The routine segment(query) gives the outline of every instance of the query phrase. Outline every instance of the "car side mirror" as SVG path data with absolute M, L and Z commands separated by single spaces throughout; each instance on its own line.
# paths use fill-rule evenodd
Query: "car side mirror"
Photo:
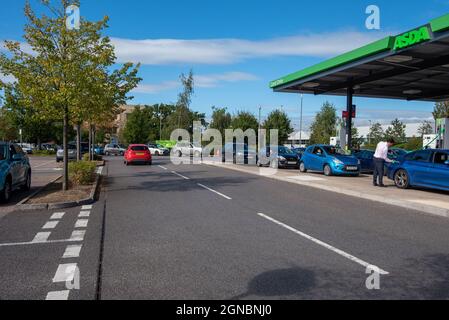
M 14 154 L 12 158 L 13 161 L 21 161 L 23 159 L 22 155 L 18 154 Z

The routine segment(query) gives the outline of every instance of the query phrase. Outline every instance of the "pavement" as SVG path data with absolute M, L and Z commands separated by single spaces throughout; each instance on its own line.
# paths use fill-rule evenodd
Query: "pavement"
M 0 299 L 175 299 L 258 299 L 449 299 L 449 275 L 446 268 L 449 263 L 449 219 L 424 214 L 419 211 L 367 200 L 298 184 L 208 165 L 174 165 L 166 157 L 155 158 L 152 166 L 125 166 L 120 157 L 109 157 L 100 199 L 90 208 L 67 209 L 62 217 L 53 211 L 13 212 L 0 219 Z M 73 275 L 74 263 L 80 272 L 80 289 L 66 286 L 64 274 Z M 366 285 L 368 277 L 367 268 L 378 271 L 379 290 L 369 290 Z M 80 240 L 80 231 L 86 232 Z
M 0 219 L 7 214 L 13 212 L 15 209 L 15 205 L 51 181 L 59 177 L 62 173 L 62 168 L 61 164 L 56 163 L 55 157 L 43 157 L 29 156 L 30 162 L 32 169 L 32 177 L 31 190 L 27 192 L 19 191 L 14 192 L 10 201 L 8 204 L 0 204 Z
M 284 170 L 282 169 L 274 170 L 270 168 L 259 168 L 255 166 L 229 164 L 218 161 L 209 161 L 205 160 L 203 164 L 211 165 L 256 175 L 264 176 L 269 178 L 315 188 L 382 203 L 421 211 L 423 213 L 441 216 L 449 218 L 449 192 L 418 188 L 403 190 L 399 189 L 395 186 L 393 181 L 385 177 L 384 182 L 387 188 L 372 187 L 372 175 L 367 174 L 363 174 L 359 177 L 345 177 L 335 176 L 327 177 L 322 174 L 317 172 L 301 173 L 297 170 Z

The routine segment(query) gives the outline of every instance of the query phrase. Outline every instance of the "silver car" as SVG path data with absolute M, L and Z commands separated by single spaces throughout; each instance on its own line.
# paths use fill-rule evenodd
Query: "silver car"
M 77 150 L 76 145 L 72 144 L 69 144 L 68 147 L 68 159 L 71 160 L 76 160 L 77 156 Z M 64 152 L 63 148 L 62 148 L 58 150 L 56 154 L 56 162 L 62 162 L 64 158 Z
M 113 155 L 117 156 L 118 155 L 123 156 L 126 150 L 119 145 L 117 144 L 107 144 L 104 149 L 104 153 L 106 156 Z

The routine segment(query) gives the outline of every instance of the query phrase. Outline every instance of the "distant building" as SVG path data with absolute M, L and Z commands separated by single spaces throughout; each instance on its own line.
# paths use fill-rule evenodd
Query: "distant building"
M 309 144 L 310 138 L 310 134 L 311 133 L 302 131 L 302 132 L 301 136 L 299 131 L 296 131 L 289 135 L 287 142 L 285 144 L 290 146 L 292 145 L 296 147 L 305 146 Z
M 122 112 L 118 114 L 113 126 L 112 135 L 113 137 L 118 138 L 125 127 L 128 117 L 128 115 L 134 111 L 137 106 L 138 105 L 123 105 L 121 106 Z

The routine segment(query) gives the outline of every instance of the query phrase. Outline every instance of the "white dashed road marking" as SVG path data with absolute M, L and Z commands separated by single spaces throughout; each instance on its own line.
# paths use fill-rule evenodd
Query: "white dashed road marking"
M 51 232 L 40 232 L 36 234 L 36 235 L 32 241 L 32 243 L 39 243 L 46 242 L 51 234 Z
M 59 221 L 50 221 L 46 223 L 42 228 L 43 229 L 53 229 L 58 225 Z
M 79 257 L 81 249 L 82 249 L 82 245 L 68 245 L 66 249 L 62 258 L 66 259 L 69 258 L 75 258 Z
M 80 219 L 76 221 L 75 228 L 86 228 L 88 224 L 88 220 L 86 219 Z
M 65 212 L 57 212 L 53 214 L 50 218 L 50 220 L 55 220 L 62 219 L 65 214 Z
M 83 241 L 86 231 L 84 230 L 76 230 L 74 231 L 73 231 L 71 236 L 70 241 Z
M 82 206 L 81 210 L 91 210 L 92 209 L 92 205 L 86 205 Z
M 198 182 L 198 186 L 199 186 L 212 192 L 218 195 L 219 195 L 224 198 L 230 200 L 232 200 L 232 198 L 225 195 L 221 193 L 206 186 L 199 183 Z
M 169 170 L 165 167 L 160 165 L 157 166 L 161 168 L 164 170 Z
M 90 216 L 90 211 L 81 211 L 79 215 L 77 216 L 80 218 L 86 218 Z
M 262 213 L 258 213 L 259 216 L 297 234 L 317 244 L 338 254 L 348 259 L 361 265 L 366 268 L 369 267 L 373 267 L 374 265 L 368 263 L 352 255 L 330 245 L 324 242 L 306 234 L 294 228 L 287 225 L 268 216 Z M 379 268 L 380 274 L 388 275 L 388 272 Z
M 57 270 L 53 279 L 53 282 L 68 282 L 73 281 L 77 267 L 77 263 L 71 263 L 67 264 L 61 264 L 59 265 Z
M 70 290 L 64 290 L 62 291 L 57 291 L 49 292 L 47 295 L 46 300 L 55 300 L 57 301 L 68 300 Z
M 191 179 L 178 173 L 174 171 L 172 171 L 172 173 L 186 180 L 190 180 Z

